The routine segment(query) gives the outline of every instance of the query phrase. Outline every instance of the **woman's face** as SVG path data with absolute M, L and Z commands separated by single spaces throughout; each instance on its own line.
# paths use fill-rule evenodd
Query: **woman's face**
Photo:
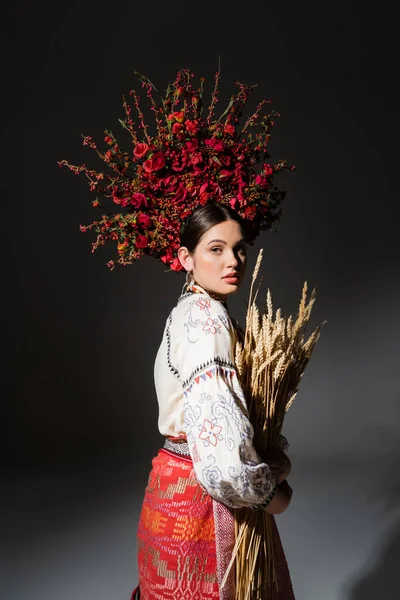
M 238 290 L 243 280 L 246 266 L 246 243 L 240 226 L 235 220 L 228 220 L 213 226 L 203 234 L 193 254 L 189 254 L 187 249 L 181 248 L 179 254 L 182 263 L 186 270 L 192 271 L 195 280 L 199 285 L 207 290 L 215 293 L 223 299 Z M 231 278 L 226 277 L 230 275 L 236 276 Z

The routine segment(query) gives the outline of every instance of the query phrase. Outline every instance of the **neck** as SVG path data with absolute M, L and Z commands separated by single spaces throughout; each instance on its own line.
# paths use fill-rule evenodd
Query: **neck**
M 187 285 L 189 290 L 195 288 L 200 288 L 200 290 L 204 290 L 210 297 L 221 301 L 225 304 L 227 303 L 227 297 L 226 295 L 218 294 L 209 290 L 203 286 L 194 281 Z

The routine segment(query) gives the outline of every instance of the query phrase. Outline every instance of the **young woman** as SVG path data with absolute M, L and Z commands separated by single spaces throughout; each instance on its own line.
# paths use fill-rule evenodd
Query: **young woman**
M 167 320 L 155 364 L 155 383 L 159 406 L 159 429 L 166 439 L 165 445 L 154 459 L 140 517 L 138 536 L 139 585 L 131 596 L 143 600 L 195 600 L 208 599 L 233 600 L 235 596 L 234 568 L 222 586 L 232 552 L 235 538 L 233 514 L 236 509 L 267 511 L 273 515 L 283 512 L 290 502 L 292 492 L 286 481 L 291 463 L 282 449 L 272 456 L 259 456 L 253 445 L 253 430 L 235 366 L 235 343 L 241 332 L 230 317 L 226 300 L 241 286 L 246 266 L 246 243 L 252 243 L 261 230 L 269 230 L 280 216 L 280 205 L 287 192 L 275 185 L 275 178 L 281 171 L 295 169 L 282 159 L 273 164 L 268 149 L 272 128 L 279 113 L 263 114 L 267 98 L 258 103 L 254 113 L 242 120 L 244 109 L 254 86 L 236 82 L 236 91 L 218 117 L 215 110 L 219 100 L 220 72 L 216 72 L 210 103 L 205 111 L 203 77 L 196 88 L 193 72 L 181 68 L 159 102 L 155 99 L 156 89 L 149 79 L 136 72 L 157 123 L 152 136 L 135 90 L 130 93 L 135 110 L 124 100 L 126 118 L 120 122 L 132 137 L 132 149 L 123 150 L 110 130 L 105 131 L 106 152 L 101 151 L 91 136 L 85 136 L 83 144 L 93 149 L 107 166 L 105 173 L 61 160 L 58 165 L 67 167 L 75 174 L 84 173 L 96 198 L 91 204 L 101 210 L 101 217 L 80 229 L 97 233 L 92 252 L 110 242 L 117 245 L 117 258 L 106 263 L 112 270 L 116 264 L 129 265 L 145 255 L 152 256 L 174 271 L 187 270 L 187 283 Z M 286 561 L 273 518 L 275 570 L 279 587 L 278 600 L 292 600 L 294 596 Z M 98 193 L 112 206 L 112 211 L 97 198 Z
M 231 556 L 234 543 L 233 509 L 265 510 L 272 515 L 282 513 L 290 503 L 292 491 L 286 480 L 291 468 L 290 461 L 282 449 L 270 457 L 259 457 L 253 445 L 253 428 L 249 421 L 245 398 L 239 382 L 234 359 L 235 342 L 241 331 L 231 318 L 227 304 L 228 297 L 237 291 L 242 283 L 246 266 L 246 223 L 234 210 L 217 203 L 208 203 L 194 211 L 181 237 L 178 257 L 187 274 L 187 280 L 177 303 L 168 317 L 155 363 L 154 376 L 159 408 L 159 430 L 166 439 L 165 445 L 154 459 L 145 494 L 138 529 L 138 563 L 139 583 L 131 599 L 149 600 L 210 599 L 235 600 L 234 568 L 222 589 L 221 583 Z M 289 572 L 277 529 L 273 520 L 275 556 L 280 600 L 290 600 L 294 598 Z

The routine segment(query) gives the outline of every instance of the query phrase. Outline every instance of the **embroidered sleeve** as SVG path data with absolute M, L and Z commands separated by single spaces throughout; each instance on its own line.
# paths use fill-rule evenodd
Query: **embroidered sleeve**
M 200 483 L 212 497 L 233 508 L 247 507 L 254 509 L 265 508 L 275 495 L 276 480 L 267 464 L 262 462 L 253 446 L 254 430 L 248 418 L 247 406 L 238 378 L 234 362 L 234 330 L 227 311 L 219 301 L 202 296 L 198 296 L 189 303 L 185 316 L 179 353 L 179 369 L 184 395 L 184 426 L 196 475 Z

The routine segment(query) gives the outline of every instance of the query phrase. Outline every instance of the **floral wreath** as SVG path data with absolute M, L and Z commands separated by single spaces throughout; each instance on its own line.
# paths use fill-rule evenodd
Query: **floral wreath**
M 255 87 L 238 83 L 239 91 L 231 97 L 227 107 L 218 118 L 214 117 L 219 94 L 220 72 L 215 74 L 215 81 L 207 116 L 203 116 L 203 77 L 197 90 L 192 87 L 193 73 L 188 69 L 181 69 L 158 104 L 154 98 L 155 87 L 147 78 L 136 72 L 154 113 L 157 133 L 151 136 L 139 103 L 140 97 L 134 89 L 130 92 L 138 117 L 134 123 L 131 105 L 123 98 L 125 118 L 118 120 L 132 138 L 133 152 L 122 151 L 112 131 L 105 130 L 106 151 L 102 152 L 90 136 L 83 136 L 83 144 L 93 148 L 111 170 L 111 174 L 71 164 L 65 160 L 57 162 L 61 166 L 66 166 L 76 174 L 84 172 L 89 182 L 90 190 L 107 198 L 118 207 L 117 213 L 107 209 L 97 198 L 91 203 L 102 210 L 102 217 L 87 225 L 80 225 L 80 230 L 85 232 L 93 229 L 98 235 L 92 246 L 92 252 L 110 240 L 117 243 L 118 258 L 106 264 L 113 269 L 116 262 L 126 266 L 146 254 L 159 259 L 173 271 L 184 270 L 177 256 L 181 235 L 193 211 L 209 202 L 217 202 L 232 208 L 248 223 L 251 241 L 263 230 L 269 229 L 280 216 L 279 204 L 287 193 L 274 185 L 274 176 L 284 169 L 295 170 L 284 159 L 270 165 L 267 149 L 271 129 L 278 114 L 275 110 L 260 119 L 262 106 L 271 101 L 262 100 L 239 132 L 239 124 L 250 92 Z M 254 135 L 248 130 L 257 125 L 260 130 Z

